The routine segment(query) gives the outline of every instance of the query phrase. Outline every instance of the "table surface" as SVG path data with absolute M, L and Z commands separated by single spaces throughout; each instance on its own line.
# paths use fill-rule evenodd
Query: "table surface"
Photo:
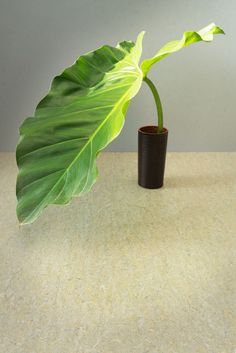
M 236 346 L 236 153 L 168 153 L 167 158 L 165 186 L 158 190 L 148 190 L 137 186 L 137 155 L 133 153 L 102 153 L 98 159 L 100 174 L 98 181 L 90 193 L 73 201 L 69 206 L 49 206 L 38 220 L 31 225 L 19 227 L 15 213 L 15 179 L 17 171 L 13 154 L 1 153 L 0 158 L 0 220 L 1 224 L 0 247 L 0 353 L 7 353 L 235 353 Z

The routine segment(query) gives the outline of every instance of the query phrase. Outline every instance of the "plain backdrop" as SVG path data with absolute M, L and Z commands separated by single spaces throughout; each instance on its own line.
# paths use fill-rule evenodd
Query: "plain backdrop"
M 119 40 L 135 40 L 138 33 L 142 30 L 146 30 L 143 48 L 143 59 L 151 56 L 167 41 L 180 38 L 185 30 L 198 30 L 213 21 L 225 30 L 226 36 L 216 36 L 212 43 L 197 43 L 163 60 L 151 70 L 150 77 L 156 83 L 163 102 L 165 125 L 169 130 L 169 151 L 236 151 L 236 116 L 235 112 L 236 100 L 236 42 L 235 38 L 236 28 L 236 0 L 208 0 L 45 0 L 0 0 L 0 68 L 1 72 L 0 103 L 1 128 L 0 133 L 0 151 L 14 151 L 18 136 L 18 127 L 25 117 L 33 115 L 36 104 L 46 94 L 52 78 L 74 62 L 77 57 L 104 44 L 116 45 Z M 114 151 L 137 151 L 137 130 L 140 126 L 156 123 L 155 108 L 151 94 L 144 83 L 140 92 L 133 100 L 130 106 L 123 131 L 108 149 Z

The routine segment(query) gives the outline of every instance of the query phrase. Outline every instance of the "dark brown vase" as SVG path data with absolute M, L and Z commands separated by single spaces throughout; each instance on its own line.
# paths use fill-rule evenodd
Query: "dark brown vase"
M 157 133 L 157 126 L 143 126 L 138 131 L 138 184 L 145 188 L 154 189 L 161 188 L 163 185 L 165 167 L 166 153 L 168 135 L 168 131 L 165 127 L 162 133 Z

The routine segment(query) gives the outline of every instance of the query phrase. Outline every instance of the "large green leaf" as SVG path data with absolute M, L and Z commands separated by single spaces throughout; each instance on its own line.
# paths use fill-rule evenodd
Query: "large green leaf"
M 170 54 L 175 52 L 195 42 L 204 41 L 208 42 L 213 40 L 213 34 L 224 34 L 224 31 L 213 23 L 196 32 L 192 31 L 188 31 L 184 33 L 182 39 L 169 42 L 162 47 L 156 54 L 153 58 L 147 59 L 142 62 L 141 67 L 144 77 L 145 77 L 152 66 L 154 64 Z
M 122 128 L 126 111 L 130 100 L 138 92 L 142 82 L 142 73 L 138 64 L 141 55 L 143 32 L 138 36 L 136 44 L 125 41 L 120 43 L 115 47 L 105 45 L 97 50 L 82 56 L 71 66 L 53 80 L 49 93 L 37 106 L 34 117 L 27 118 L 20 128 L 20 140 L 17 147 L 17 162 L 19 169 L 17 181 L 17 215 L 21 224 L 31 223 L 37 218 L 45 207 L 50 204 L 67 204 L 73 196 L 77 196 L 89 190 L 97 178 L 96 157 L 98 152 L 102 149 L 118 135 Z

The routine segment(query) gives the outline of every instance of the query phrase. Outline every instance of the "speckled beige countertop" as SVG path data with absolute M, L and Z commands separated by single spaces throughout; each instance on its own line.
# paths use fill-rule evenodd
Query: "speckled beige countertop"
M 13 154 L 0 154 L 0 222 L 1 227 L 0 244 L 0 353 L 235 353 L 236 347 L 236 153 L 168 153 L 165 187 L 159 190 L 149 190 L 138 187 L 136 180 L 137 155 L 133 153 L 103 153 L 99 158 L 100 179 L 91 192 L 80 199 L 76 199 L 68 206 L 50 206 L 34 224 L 19 228 L 15 214 L 15 184 L 16 168 Z

